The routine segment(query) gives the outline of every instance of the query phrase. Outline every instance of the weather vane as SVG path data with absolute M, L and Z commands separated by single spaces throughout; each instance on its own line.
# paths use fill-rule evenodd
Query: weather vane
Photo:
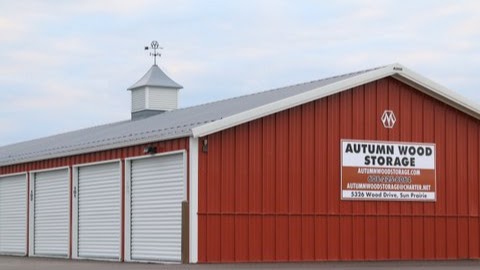
M 154 57 L 154 65 L 156 65 L 156 59 L 157 55 L 159 58 L 161 55 L 161 53 L 156 51 L 164 48 L 160 47 L 159 48 L 159 43 L 155 40 L 151 42 L 150 47 L 149 46 L 145 46 L 145 50 L 153 49 L 154 51 L 153 53 L 149 53 L 151 54 L 149 55 Z

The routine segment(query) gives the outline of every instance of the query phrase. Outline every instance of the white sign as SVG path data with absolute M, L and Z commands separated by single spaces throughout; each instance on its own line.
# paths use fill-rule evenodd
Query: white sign
M 390 142 L 341 140 L 341 147 L 342 154 L 341 161 L 341 195 L 342 199 L 360 200 L 410 200 L 435 201 L 436 178 L 435 171 L 435 144 L 427 143 L 412 143 Z

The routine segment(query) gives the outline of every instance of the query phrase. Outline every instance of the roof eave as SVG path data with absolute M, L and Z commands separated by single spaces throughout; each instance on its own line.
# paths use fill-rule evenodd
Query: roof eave
M 128 88 L 127 91 L 135 90 L 136 89 L 146 87 L 154 87 L 170 89 L 178 90 L 183 89 L 183 86 L 180 85 L 176 86 L 166 86 L 152 85 L 146 84 L 148 85 L 141 85 Z
M 451 90 L 419 74 L 403 66 L 403 70 L 393 75 L 394 78 L 420 91 L 457 109 L 477 119 L 480 119 L 480 106 Z
M 365 84 L 387 77 L 392 76 L 435 98 L 440 100 L 480 120 L 480 111 L 477 105 L 474 104 L 450 90 L 420 75 L 397 63 L 396 63 L 363 74 L 321 87 L 312 90 L 301 94 L 271 103 L 243 112 L 206 124 L 193 128 L 192 133 L 195 138 L 201 137 L 269 115 L 325 97 Z
M 192 136 L 191 131 L 186 131 L 188 132 L 177 134 L 172 134 L 168 136 L 164 137 L 160 136 L 155 136 L 143 138 L 132 141 L 129 140 L 112 144 L 108 143 L 98 146 L 87 147 L 80 149 L 72 150 L 66 149 L 65 151 L 53 154 L 46 154 L 42 155 L 32 158 L 19 159 L 15 159 L 0 163 L 0 167 L 27 163 L 58 158 L 62 158 L 72 156 L 80 155 L 95 152 L 105 151 L 128 147 L 157 142 L 177 139 L 182 138 L 187 138 Z

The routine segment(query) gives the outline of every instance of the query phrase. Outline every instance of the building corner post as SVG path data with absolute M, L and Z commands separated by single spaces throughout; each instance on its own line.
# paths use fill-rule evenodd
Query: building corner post
M 198 263 L 198 156 L 199 152 L 198 147 L 198 138 L 192 137 L 189 138 L 189 183 L 190 187 L 189 198 L 189 226 L 189 263 Z

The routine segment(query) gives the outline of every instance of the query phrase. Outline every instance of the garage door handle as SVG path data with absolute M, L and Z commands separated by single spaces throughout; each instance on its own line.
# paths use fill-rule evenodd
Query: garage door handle
M 77 191 L 76 185 L 73 190 L 74 199 L 75 197 L 76 199 Z
M 33 190 L 31 190 L 30 193 L 30 201 L 33 201 L 33 195 L 34 197 L 33 193 Z

